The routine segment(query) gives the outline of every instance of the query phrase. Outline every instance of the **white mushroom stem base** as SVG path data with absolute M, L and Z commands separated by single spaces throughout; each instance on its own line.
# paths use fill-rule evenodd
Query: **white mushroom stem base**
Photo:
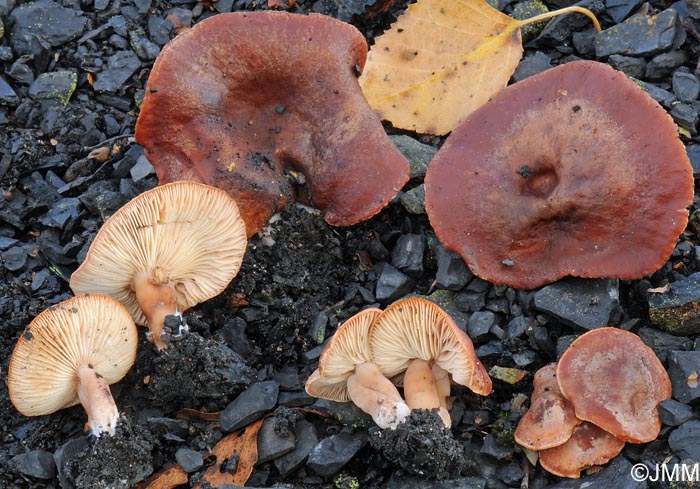
M 355 405 L 370 415 L 378 426 L 383 429 L 389 428 L 394 429 L 409 415 L 410 411 L 394 384 L 385 377 L 374 363 L 367 362 L 356 366 L 355 371 L 347 380 L 347 393 Z
M 439 395 L 444 394 L 445 384 L 443 376 L 439 373 L 441 377 L 439 387 L 433 369 L 429 362 L 421 359 L 412 359 L 404 375 L 404 393 L 406 402 L 410 409 L 422 409 L 431 410 L 438 409 L 440 417 L 447 428 L 451 427 L 451 418 L 446 407 L 446 395 Z M 448 385 L 447 395 L 449 395 L 449 384 Z M 446 380 L 449 382 L 449 376 Z M 441 368 L 440 371 L 445 372 Z
M 77 388 L 79 399 L 88 416 L 88 421 L 92 434 L 97 437 L 104 433 L 109 435 L 113 435 L 119 418 L 119 412 L 113 398 L 108 384 L 104 378 L 90 365 L 83 365 L 78 368 L 79 383 Z
M 132 285 L 136 296 L 137 301 L 147 320 L 152 340 L 157 349 L 162 350 L 168 347 L 168 340 L 163 335 L 165 316 L 178 314 L 177 297 L 174 284 L 167 279 L 160 277 L 158 273 L 140 272 L 134 276 Z

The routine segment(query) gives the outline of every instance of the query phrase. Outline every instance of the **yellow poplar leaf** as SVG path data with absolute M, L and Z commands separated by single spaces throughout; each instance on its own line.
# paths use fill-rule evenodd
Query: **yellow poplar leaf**
M 358 80 L 369 103 L 382 119 L 391 121 L 395 127 L 439 135 L 449 133 L 469 114 L 506 86 L 523 53 L 520 29 L 522 23 L 494 9 L 483 0 L 421 0 L 409 6 L 389 31 L 378 37 L 368 56 L 364 72 Z

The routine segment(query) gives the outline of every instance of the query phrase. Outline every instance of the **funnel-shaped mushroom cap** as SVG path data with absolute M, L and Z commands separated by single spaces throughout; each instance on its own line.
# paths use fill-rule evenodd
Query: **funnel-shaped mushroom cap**
M 218 186 L 229 192 L 238 202 L 250 236 L 258 232 L 272 215 L 293 198 L 295 178 L 290 178 L 290 171 L 302 172 L 305 178 L 307 197 L 313 206 L 323 211 L 326 221 L 333 225 L 350 225 L 373 216 L 391 200 L 409 178 L 409 164 L 388 139 L 378 119 L 363 97 L 357 78 L 365 62 L 367 46 L 363 36 L 351 25 L 317 14 L 306 16 L 281 12 L 227 13 L 206 19 L 165 46 L 153 67 L 136 128 L 136 140 L 142 144 L 162 183 L 178 180 L 193 180 Z
M 693 171 L 672 119 L 661 106 L 622 73 L 595 61 L 577 61 L 556 67 L 508 87 L 475 112 L 452 133 L 432 161 L 426 176 L 426 208 L 432 225 L 445 248 L 459 253 L 477 275 L 491 282 L 529 290 L 566 276 L 636 279 L 654 272 L 667 260 L 687 222 L 687 209 L 693 198 Z
M 385 376 L 393 378 L 403 373 L 412 359 L 420 359 L 434 363 L 450 374 L 453 382 L 463 385 L 480 395 L 488 395 L 492 388 L 492 382 L 486 370 L 476 355 L 471 339 L 459 328 L 448 314 L 432 302 L 421 298 L 408 298 L 396 302 L 387 308 L 374 322 L 370 330 L 370 346 L 373 359 Z
M 309 378 L 306 383 L 306 392 L 312 396 L 342 402 L 350 401 L 347 389 L 347 380 L 355 371 L 356 366 L 371 361 L 369 343 L 369 327 L 381 311 L 375 308 L 370 308 L 359 312 L 341 325 L 325 347 L 319 359 L 319 368 Z
M 172 284 L 175 290 L 177 306 L 180 312 L 221 293 L 239 271 L 246 248 L 245 228 L 235 202 L 227 193 L 217 188 L 193 182 L 177 182 L 152 189 L 135 197 L 106 221 L 96 236 L 83 263 L 71 276 L 70 286 L 76 294 L 98 293 L 113 296 L 126 306 L 137 324 L 146 325 L 146 319 L 138 303 L 133 286 L 134 276 L 140 272 L 148 273 L 161 284 Z
M 621 452 L 626 443 L 606 431 L 590 423 L 584 422 L 575 428 L 573 434 L 568 441 L 561 445 L 540 451 L 539 458 L 542 467 L 549 472 L 562 477 L 579 478 L 581 471 L 592 466 L 605 464 Z
M 87 295 L 69 299 L 44 311 L 33 320 L 18 340 L 11 358 L 8 371 L 8 388 L 11 400 L 18 411 L 27 416 L 45 415 L 79 403 L 78 391 L 79 379 L 78 371 L 81 366 L 91 366 L 109 385 L 122 379 L 134 363 L 138 344 L 138 334 L 132 318 L 123 305 L 110 297 L 99 295 Z
M 526 412 L 520 420 L 514 434 L 515 440 L 519 445 L 532 450 L 541 450 L 561 445 L 571 437 L 575 427 L 582 422 L 575 415 L 572 405 L 561 394 L 556 377 L 556 363 L 551 363 L 538 371 L 535 375 L 530 409 Z
M 607 327 L 589 331 L 575 340 L 560 358 L 557 369 L 557 376 L 561 392 L 572 403 L 577 417 L 596 425 L 624 441 L 643 443 L 657 439 L 661 425 L 657 405 L 671 397 L 672 389 L 669 377 L 661 363 L 651 348 L 647 347 L 637 335 L 617 328 Z

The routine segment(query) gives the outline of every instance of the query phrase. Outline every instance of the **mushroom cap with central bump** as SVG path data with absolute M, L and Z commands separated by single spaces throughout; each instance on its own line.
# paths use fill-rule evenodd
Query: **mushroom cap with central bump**
M 217 188 L 193 182 L 175 182 L 143 192 L 121 208 L 106 221 L 96 236 L 83 263 L 71 276 L 70 285 L 75 294 L 96 293 L 112 296 L 126 306 L 137 324 L 146 326 L 147 320 L 137 301 L 133 279 L 143 271 L 159 284 L 173 284 L 178 311 L 184 311 L 221 293 L 239 271 L 247 244 L 245 228 L 235 201 L 225 192 Z
M 456 324 L 450 316 L 438 306 L 430 301 L 420 298 L 409 298 L 395 302 L 384 311 L 373 323 L 369 334 L 372 357 L 382 373 L 390 379 L 395 378 L 404 373 L 412 359 L 419 359 L 436 364 L 442 369 L 449 373 L 453 382 L 467 387 L 474 392 L 481 395 L 488 395 L 492 389 L 492 382 L 485 368 L 475 353 L 472 341 Z
M 666 262 L 687 222 L 687 208 L 693 200 L 693 172 L 684 148 L 677 134 L 677 127 L 665 110 L 625 75 L 604 64 L 591 61 L 576 61 L 553 68 L 506 88 L 461 123 L 432 160 L 425 179 L 426 207 L 433 229 L 446 248 L 460 254 L 477 276 L 491 282 L 529 290 L 566 276 L 637 279 L 656 271 Z
M 530 407 L 520 420 L 514 434 L 515 441 L 521 446 L 534 450 L 541 450 L 561 445 L 571 437 L 575 428 L 582 422 L 576 417 L 573 407 L 565 397 L 561 394 L 556 376 L 556 363 L 550 363 L 536 372 L 534 379 Z
M 193 180 L 221 187 L 237 199 L 250 237 L 260 230 L 273 214 L 294 198 L 298 189 L 306 192 L 305 199 L 321 211 L 330 225 L 351 225 L 374 216 L 394 197 L 409 178 L 409 163 L 390 142 L 381 124 L 363 96 L 357 80 L 366 60 L 367 44 L 361 33 L 352 26 L 321 14 L 299 15 L 281 11 L 225 13 L 206 19 L 165 45 L 152 69 L 135 132 L 136 139 L 144 148 L 162 183 L 178 180 Z
M 45 415 L 79 403 L 78 391 L 79 381 L 78 369 L 82 366 L 89 366 L 109 384 L 115 383 L 124 377 L 135 361 L 138 342 L 137 329 L 128 311 L 118 301 L 106 296 L 92 294 L 69 299 L 45 310 L 34 319 L 19 338 L 13 352 L 8 369 L 8 388 L 11 401 L 20 413 L 27 416 Z
M 661 426 L 658 405 L 671 397 L 672 389 L 669 377 L 655 353 L 634 333 L 610 327 L 589 331 L 575 340 L 562 355 L 557 365 L 557 378 L 561 392 L 572 404 L 577 417 L 582 420 L 591 422 L 622 440 L 634 443 L 644 443 L 652 441 L 658 437 Z

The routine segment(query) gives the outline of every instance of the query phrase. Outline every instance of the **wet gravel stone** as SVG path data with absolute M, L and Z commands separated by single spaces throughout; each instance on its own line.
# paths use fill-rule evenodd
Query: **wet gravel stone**
M 399 195 L 399 199 L 402 205 L 408 213 L 416 215 L 422 215 L 426 214 L 425 205 L 425 189 L 424 184 L 421 184 L 405 192 L 403 192 Z
M 678 48 L 686 39 L 685 31 L 675 10 L 667 9 L 654 16 L 648 16 L 638 13 L 623 22 L 603 31 L 596 36 L 595 42 L 596 56 L 600 58 L 605 58 L 613 54 L 619 54 L 635 56 L 643 56 L 659 54 L 660 52 Z
M 26 55 L 37 54 L 33 45 L 38 38 L 52 47 L 56 47 L 77 38 L 84 30 L 87 20 L 78 9 L 64 8 L 58 3 L 48 0 L 37 0 L 37 1 L 24 4 L 14 9 L 10 15 L 12 23 L 11 43 L 14 50 L 18 55 Z
M 313 472 L 325 478 L 329 478 L 338 473 L 357 453 L 367 442 L 366 435 L 358 433 L 340 433 L 338 434 L 329 436 L 316 445 L 309 455 L 306 465 Z
M 548 313 L 567 324 L 581 327 L 589 330 L 609 325 L 611 314 L 619 308 L 619 301 L 618 280 L 589 279 L 569 278 L 544 287 L 534 293 L 534 305 L 537 310 Z
M 537 50 L 534 54 L 527 56 L 521 60 L 512 76 L 513 80 L 517 82 L 544 71 L 552 67 L 551 60 L 549 56 L 543 52 Z
M 390 303 L 395 301 L 404 296 L 412 290 L 415 284 L 412 279 L 389 264 L 385 263 L 376 285 L 375 295 L 377 300 L 383 303 Z
M 665 108 L 670 109 L 676 101 L 675 95 L 667 90 L 666 90 L 651 83 L 647 83 L 636 80 L 639 86 L 644 90 L 655 100 Z
M 688 61 L 688 54 L 684 51 L 675 50 L 670 52 L 662 53 L 654 57 L 647 63 L 645 73 L 645 78 L 652 80 L 661 80 L 668 77 L 675 69 Z
M 286 454 L 275 459 L 273 463 L 279 472 L 281 477 L 285 477 L 302 466 L 307 458 L 319 441 L 318 435 L 315 427 L 309 422 L 302 419 L 296 423 L 294 435 L 296 442 L 294 449 Z
M 673 388 L 673 397 L 685 404 L 700 398 L 700 351 L 675 351 L 670 353 L 668 360 L 668 372 Z
M 512 443 L 502 444 L 499 440 L 497 433 L 489 433 L 484 439 L 484 443 L 480 450 L 481 455 L 482 454 L 488 455 L 498 460 L 509 458 L 513 455 L 515 448 Z
M 685 279 L 671 283 L 669 291 L 665 293 L 649 294 L 649 317 L 653 324 L 677 335 L 687 335 L 700 333 L 700 273 L 694 273 Z
M 700 82 L 696 76 L 691 73 L 680 71 L 676 71 L 673 75 L 672 80 L 673 92 L 680 101 L 689 103 L 697 99 L 700 92 Z
M 107 69 L 98 74 L 96 80 L 93 85 L 93 89 L 99 92 L 113 93 L 120 89 L 127 81 L 141 66 L 141 61 L 132 50 L 124 50 L 116 53 L 109 57 L 107 61 Z
M 636 78 L 642 78 L 644 75 L 647 62 L 642 58 L 638 58 L 614 54 L 609 57 L 608 62 L 611 66 L 618 70 L 623 72 L 629 76 Z
M 700 421 L 692 420 L 681 425 L 670 433 L 668 440 L 669 445 L 673 452 L 682 459 L 691 459 L 696 461 L 700 460 Z
M 277 427 L 278 421 L 276 417 L 267 417 L 264 421 L 262 426 L 258 434 L 258 459 L 257 463 L 264 463 L 288 453 L 294 449 L 296 442 L 293 432 L 280 433 Z
M 433 242 L 433 246 L 437 261 L 436 284 L 438 288 L 443 289 L 456 291 L 461 289 L 472 279 L 473 275 L 465 263 L 459 255 L 453 252 L 446 250 L 439 242 Z
M 659 404 L 659 415 L 663 424 L 667 426 L 678 426 L 696 417 L 691 407 L 687 404 L 672 399 L 669 399 Z
M 690 132 L 693 136 L 697 135 L 697 130 L 699 117 L 697 109 L 691 105 L 683 103 L 678 103 L 673 105 L 669 113 L 677 124 L 684 129 Z
M 41 74 L 29 87 L 29 96 L 36 100 L 49 100 L 56 101 L 63 105 L 67 105 L 70 98 L 75 90 L 77 82 L 77 74 L 71 71 L 65 70 L 59 70 L 53 72 Z
M 425 410 L 413 410 L 403 423 L 393 430 L 389 429 L 383 430 L 376 426 L 369 431 L 371 447 L 380 452 L 391 462 L 410 474 L 419 474 L 424 477 L 437 480 L 454 479 L 459 473 L 465 463 L 463 446 L 452 437 L 451 431 L 445 427 L 438 415 Z
M 642 2 L 642 0 L 605 0 L 606 9 L 605 14 L 610 17 L 615 24 L 618 24 L 622 22 L 631 14 L 638 9 Z
M 649 486 L 646 480 L 637 481 L 632 478 L 632 463 L 622 456 L 618 456 L 606 467 L 601 471 L 593 475 L 577 479 L 567 480 L 548 486 L 551 489 L 574 489 L 601 488 L 630 489 L 645 489 Z
M 419 477 L 415 477 L 394 473 L 384 489 L 486 489 L 487 485 L 487 480 L 481 477 L 466 477 L 445 481 L 427 480 Z
M 219 420 L 221 425 L 221 429 L 225 432 L 231 432 L 246 426 L 261 417 L 267 412 L 273 409 L 276 405 L 279 391 L 279 385 L 273 381 L 265 381 L 251 384 L 248 388 L 226 407 L 220 414 Z
M 467 332 L 471 339 L 478 342 L 484 339 L 488 336 L 491 329 L 496 323 L 496 317 L 494 313 L 490 311 L 477 311 L 472 314 L 467 323 Z
M 322 413 L 330 415 L 344 425 L 351 428 L 370 427 L 374 425 L 372 418 L 361 410 L 352 402 L 338 402 L 321 399 L 316 399 L 312 405 L 312 409 L 317 410 Z
M 0 105 L 15 105 L 19 104 L 20 100 L 18 96 L 14 90 L 2 76 L 0 76 Z
M 427 144 L 424 144 L 409 136 L 405 135 L 390 135 L 389 138 L 392 142 L 406 158 L 410 162 L 410 179 L 419 178 L 423 178 L 426 174 L 429 163 L 437 152 L 437 148 Z
M 198 451 L 187 448 L 181 448 L 176 451 L 175 456 L 176 461 L 185 472 L 190 473 L 195 472 L 202 468 L 204 462 L 202 454 Z
M 20 454 L 13 457 L 10 462 L 13 470 L 25 476 L 42 479 L 52 479 L 56 474 L 56 465 L 52 454 L 43 450 L 33 450 L 26 453 Z
M 654 328 L 648 327 L 642 327 L 636 332 L 648 347 L 652 348 L 661 361 L 665 363 L 670 354 L 676 350 L 681 351 L 690 350 L 694 343 L 686 337 L 676 336 Z
M 400 236 L 392 251 L 392 257 L 391 259 L 392 265 L 404 273 L 415 278 L 423 273 L 423 263 L 425 248 L 425 240 L 422 235 L 414 234 L 405 234 Z

